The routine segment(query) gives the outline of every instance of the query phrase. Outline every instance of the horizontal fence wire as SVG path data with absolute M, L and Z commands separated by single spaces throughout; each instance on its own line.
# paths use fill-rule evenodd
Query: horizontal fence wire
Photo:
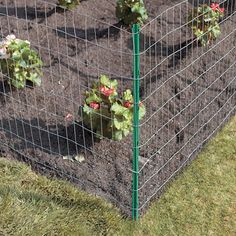
M 133 34 L 130 27 L 125 27 L 115 16 L 116 2 L 111 0 L 96 1 L 92 0 L 82 1 L 76 9 L 67 10 L 59 7 L 56 0 L 2 0 L 0 4 L 0 41 L 4 40 L 9 35 L 13 34 L 19 39 L 28 40 L 43 62 L 41 69 L 43 73 L 41 86 L 33 86 L 29 83 L 24 89 L 17 89 L 10 85 L 14 78 L 0 69 L 0 157 L 13 158 L 28 163 L 35 171 L 48 176 L 54 176 L 71 181 L 74 185 L 88 192 L 105 198 L 120 208 L 122 212 L 130 216 L 132 211 L 132 173 L 133 149 L 132 130 L 120 141 L 116 141 L 107 136 L 104 130 L 104 122 L 114 122 L 114 118 L 111 114 L 96 112 L 102 132 L 98 133 L 90 119 L 90 125 L 86 124 L 86 117 L 82 110 L 85 103 L 86 91 L 90 91 L 103 74 L 113 80 L 117 80 L 118 86 L 117 92 L 121 94 L 128 89 L 133 90 Z M 225 15 L 219 23 L 222 32 L 219 38 L 206 47 L 201 46 L 191 30 L 191 21 L 188 17 L 194 8 L 204 3 L 211 4 L 209 0 L 192 0 L 158 1 L 146 0 L 145 3 L 149 16 L 147 23 L 140 27 L 140 100 L 146 109 L 146 115 L 140 120 L 139 165 L 139 181 L 138 192 L 140 203 L 136 210 L 142 214 L 153 199 L 159 197 L 167 183 L 192 160 L 210 138 L 231 116 L 235 115 L 236 95 L 236 68 L 235 62 L 236 54 L 236 30 L 235 1 L 225 0 L 217 1 L 225 10 Z M 112 127 L 111 134 L 115 132 Z

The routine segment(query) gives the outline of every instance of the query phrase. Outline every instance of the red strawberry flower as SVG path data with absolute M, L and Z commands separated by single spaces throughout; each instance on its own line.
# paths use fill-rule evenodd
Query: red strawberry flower
M 124 102 L 123 106 L 124 104 L 124 107 L 129 108 L 131 107 L 132 103 L 128 101 Z
M 105 86 L 101 86 L 100 89 L 101 93 L 107 97 L 108 97 L 114 93 L 114 89 L 110 88 L 112 89 L 110 89 Z
M 219 8 L 220 13 L 224 13 L 225 9 L 223 8 Z
M 100 104 L 96 102 L 92 102 L 88 105 L 95 110 L 98 110 L 100 108 Z
M 219 8 L 219 4 L 215 3 L 212 3 L 210 6 L 213 11 L 217 11 Z

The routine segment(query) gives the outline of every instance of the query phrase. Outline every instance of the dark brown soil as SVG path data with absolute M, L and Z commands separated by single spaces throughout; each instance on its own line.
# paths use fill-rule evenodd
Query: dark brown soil
M 44 62 L 44 74 L 42 86 L 35 88 L 28 87 L 19 91 L 12 89 L 3 79 L 0 85 L 0 156 L 11 157 L 27 162 L 36 170 L 47 175 L 56 176 L 69 180 L 85 191 L 104 197 L 118 206 L 124 213 L 131 214 L 132 143 L 132 135 L 120 142 L 105 139 L 98 142 L 91 131 L 84 127 L 78 109 L 83 104 L 84 92 L 103 73 L 114 79 L 118 79 L 122 90 L 132 87 L 132 34 L 126 29 L 121 27 L 115 17 L 115 1 L 99 0 L 82 1 L 79 7 L 74 11 L 59 11 L 55 6 L 56 1 L 0 0 L 0 33 L 3 37 L 13 32 L 19 38 L 31 40 L 33 47 L 37 49 Z M 159 17 L 143 28 L 141 36 L 141 98 L 147 109 L 146 117 L 141 121 L 140 162 L 140 206 L 143 213 L 152 197 L 159 197 L 163 186 L 177 170 L 193 159 L 214 132 L 220 128 L 235 112 L 236 70 L 235 60 L 236 56 L 236 19 L 235 12 L 231 6 L 222 22 L 222 36 L 209 47 L 203 48 L 195 43 L 188 27 L 181 27 L 185 22 L 193 1 L 180 4 L 181 0 L 147 0 L 146 3 L 151 21 L 157 14 Z M 63 159 L 63 156 L 75 156 L 79 154 L 86 158 L 82 163 Z M 75 114 L 77 122 L 71 123 L 65 121 L 65 116 L 69 113 Z

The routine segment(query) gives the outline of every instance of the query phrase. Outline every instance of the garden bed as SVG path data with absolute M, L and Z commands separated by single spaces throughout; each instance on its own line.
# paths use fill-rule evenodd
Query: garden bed
M 5 36 L 11 33 L 16 34 L 18 38 L 28 39 L 39 52 L 44 62 L 42 87 L 28 88 L 21 90 L 14 90 L 3 80 L 0 85 L 0 144 L 0 152 L 3 156 L 16 158 L 31 164 L 35 170 L 48 175 L 54 175 L 70 180 L 84 190 L 106 198 L 121 208 L 123 212 L 130 214 L 131 203 L 132 135 L 119 142 L 106 139 L 98 141 L 88 129 L 84 128 L 78 111 L 83 102 L 85 90 L 105 72 L 122 85 L 120 89 L 132 88 L 132 44 L 131 34 L 119 25 L 115 17 L 115 1 L 100 0 L 82 1 L 80 6 L 73 12 L 58 12 L 50 2 L 17 0 L 8 2 L 6 7 L 4 1 L 0 1 L 0 34 Z M 212 46 L 203 48 L 191 43 L 192 35 L 188 27 L 181 27 L 192 6 L 189 2 L 171 10 L 167 9 L 183 1 L 146 1 L 150 20 L 157 15 L 165 12 L 157 21 L 158 31 L 153 31 L 152 25 L 145 27 L 141 35 L 141 49 L 146 52 L 141 54 L 141 72 L 143 77 L 158 63 L 158 67 L 141 80 L 141 99 L 148 110 L 141 127 L 140 167 L 144 166 L 140 175 L 140 186 L 145 185 L 140 191 L 140 205 L 142 206 L 152 195 L 159 196 L 160 192 L 156 193 L 157 188 L 162 186 L 176 170 L 186 163 L 189 157 L 193 158 L 214 131 L 220 127 L 235 112 L 236 68 L 234 64 L 236 56 L 235 39 L 236 16 L 231 12 L 222 23 L 222 35 Z M 77 161 L 65 160 L 65 156 L 83 156 L 85 160 L 81 163 Z M 73 123 L 65 121 L 65 116 L 69 113 L 73 114 L 77 121 Z M 154 43 L 161 38 L 160 42 Z

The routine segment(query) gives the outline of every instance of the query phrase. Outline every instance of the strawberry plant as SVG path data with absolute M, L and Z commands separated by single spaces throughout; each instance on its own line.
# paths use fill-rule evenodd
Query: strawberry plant
M 30 47 L 30 42 L 26 40 L 17 39 L 14 35 L 9 35 L 4 40 L 0 42 L 0 71 L 9 79 L 8 82 L 17 88 L 24 88 L 27 80 L 31 82 L 36 85 L 41 85 L 41 78 L 40 78 L 42 74 L 41 69 L 42 64 L 43 64 L 36 51 L 32 50 Z
M 79 3 L 79 0 L 58 0 L 58 6 L 62 7 L 68 10 L 74 9 Z
M 85 97 L 85 102 L 82 108 L 83 116 L 83 120 L 86 126 L 91 129 L 95 131 L 98 138 L 106 137 L 115 140 L 120 140 L 129 134 L 132 129 L 133 119 L 134 106 L 134 102 L 131 90 L 126 90 L 120 98 L 117 90 L 118 84 L 116 80 L 110 80 L 106 75 L 102 75 L 99 82 L 95 83 L 90 91 L 86 91 Z M 142 119 L 145 114 L 145 107 L 141 102 L 139 106 L 140 114 L 140 119 Z
M 143 0 L 118 0 L 117 2 L 116 11 L 116 15 L 119 20 L 126 25 L 130 26 L 131 25 L 137 23 L 141 25 L 148 19 L 148 15 Z
M 224 15 L 224 8 L 220 8 L 219 4 L 215 3 L 213 3 L 209 6 L 205 4 L 201 5 L 193 10 L 189 16 L 190 25 L 192 29 L 195 36 L 202 46 L 204 46 L 208 45 L 220 35 L 221 33 L 219 22 L 220 20 Z

